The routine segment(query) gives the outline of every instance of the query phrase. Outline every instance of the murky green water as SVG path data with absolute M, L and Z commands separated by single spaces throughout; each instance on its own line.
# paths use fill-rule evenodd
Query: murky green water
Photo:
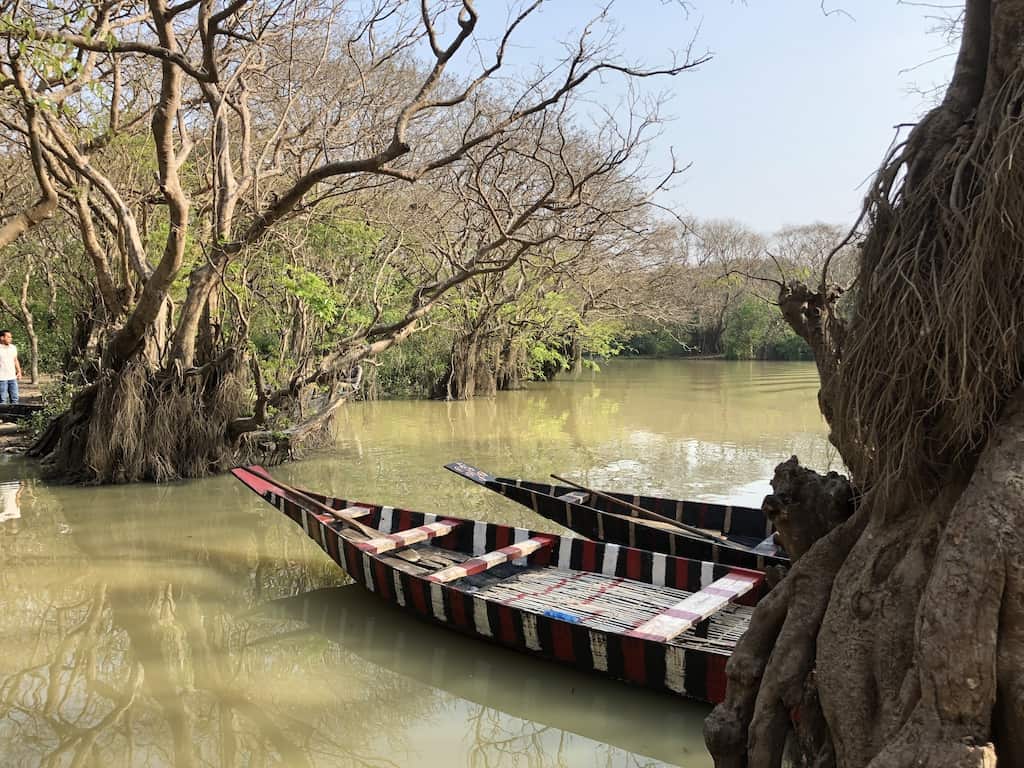
M 87 489 L 46 487 L 33 480 L 31 464 L 0 458 L 0 480 L 22 480 L 20 490 L 0 489 L 0 760 L 2 766 L 538 766 L 710 766 L 699 732 L 707 708 L 557 667 L 417 622 L 354 587 L 300 530 L 227 477 L 173 486 Z M 535 478 L 556 471 L 595 485 L 657 492 L 678 497 L 759 503 L 773 466 L 793 453 L 821 468 L 833 461 L 815 405 L 816 376 L 810 364 L 618 361 L 604 371 L 471 403 L 399 402 L 353 404 L 342 413 L 337 449 L 277 470 L 285 480 L 354 497 L 439 512 L 550 527 L 531 513 L 440 469 L 447 460 L 462 459 L 492 471 Z

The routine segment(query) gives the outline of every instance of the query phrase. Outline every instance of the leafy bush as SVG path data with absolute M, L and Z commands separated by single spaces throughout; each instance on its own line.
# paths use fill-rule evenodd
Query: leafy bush
M 811 359 L 811 352 L 805 341 L 794 333 L 784 321 L 776 307 L 758 298 L 749 297 L 728 315 L 722 339 L 723 350 L 727 359 L 749 359 L 802 360 Z
M 42 410 L 32 415 L 29 425 L 33 437 L 40 435 L 53 420 L 65 412 L 69 408 L 74 395 L 78 388 L 60 377 L 47 384 L 42 385 L 40 390 L 43 406 Z
M 413 335 L 401 344 L 391 348 L 379 357 L 376 374 L 374 395 L 381 398 L 422 398 L 436 395 L 438 386 L 442 383 L 449 370 L 451 355 L 451 333 L 436 327 Z
M 678 357 L 687 355 L 688 351 L 670 332 L 664 329 L 652 329 L 638 333 L 624 339 L 621 344 L 625 354 L 630 354 L 639 356 L 660 358 L 667 357 Z

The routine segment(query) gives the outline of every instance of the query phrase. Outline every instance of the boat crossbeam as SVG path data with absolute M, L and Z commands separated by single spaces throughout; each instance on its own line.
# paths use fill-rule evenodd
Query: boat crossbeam
M 638 626 L 625 634 L 630 636 L 657 642 L 666 642 L 676 637 L 723 608 L 728 603 L 753 589 L 764 578 L 762 574 L 735 571 L 714 582 Z
M 468 576 L 477 574 L 513 560 L 525 557 L 544 547 L 552 546 L 556 537 L 543 537 L 539 536 L 471 558 L 457 565 L 453 565 L 426 577 L 430 581 L 441 583 L 447 583 Z
M 400 548 L 407 547 L 420 542 L 446 535 L 456 528 L 460 523 L 456 521 L 442 520 L 413 528 L 362 541 L 353 541 L 354 545 L 361 550 L 373 554 L 378 554 Z

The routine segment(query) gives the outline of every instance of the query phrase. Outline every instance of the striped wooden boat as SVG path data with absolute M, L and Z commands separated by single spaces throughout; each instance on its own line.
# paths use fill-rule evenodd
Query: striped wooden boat
M 576 488 L 493 476 L 462 461 L 445 465 L 446 469 L 528 507 L 540 515 L 595 541 L 609 542 L 676 556 L 763 571 L 769 565 L 789 565 L 789 559 L 771 540 L 773 527 L 761 510 L 747 507 L 678 500 L 605 491 L 600 492 L 719 536 L 718 540 L 700 537 L 686 531 L 639 517 L 637 512 Z
M 239 480 L 294 521 L 353 579 L 382 598 L 416 615 L 488 641 L 637 684 L 716 704 L 725 694 L 725 662 L 749 622 L 751 607 L 764 591 L 763 573 L 583 539 L 336 498 L 288 488 L 256 466 L 232 470 Z

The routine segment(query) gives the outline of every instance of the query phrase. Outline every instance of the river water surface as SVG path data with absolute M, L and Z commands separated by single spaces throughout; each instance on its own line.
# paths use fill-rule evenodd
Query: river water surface
M 0 484 L 0 766 L 420 766 L 427 767 L 710 766 L 700 734 L 707 707 L 567 670 L 423 624 L 361 592 L 296 526 L 227 477 L 160 487 L 54 488 L 39 483 L 29 462 L 0 458 Z M 441 464 L 459 458 L 492 472 L 537 479 L 555 471 L 590 485 L 688 498 L 759 505 L 774 465 L 794 454 L 821 470 L 834 462 L 815 403 L 817 380 L 812 364 L 623 360 L 607 364 L 603 370 L 469 403 L 406 401 L 351 404 L 342 410 L 336 447 L 275 471 L 288 482 L 363 500 L 547 529 L 553 527 L 530 512 L 442 470 Z

